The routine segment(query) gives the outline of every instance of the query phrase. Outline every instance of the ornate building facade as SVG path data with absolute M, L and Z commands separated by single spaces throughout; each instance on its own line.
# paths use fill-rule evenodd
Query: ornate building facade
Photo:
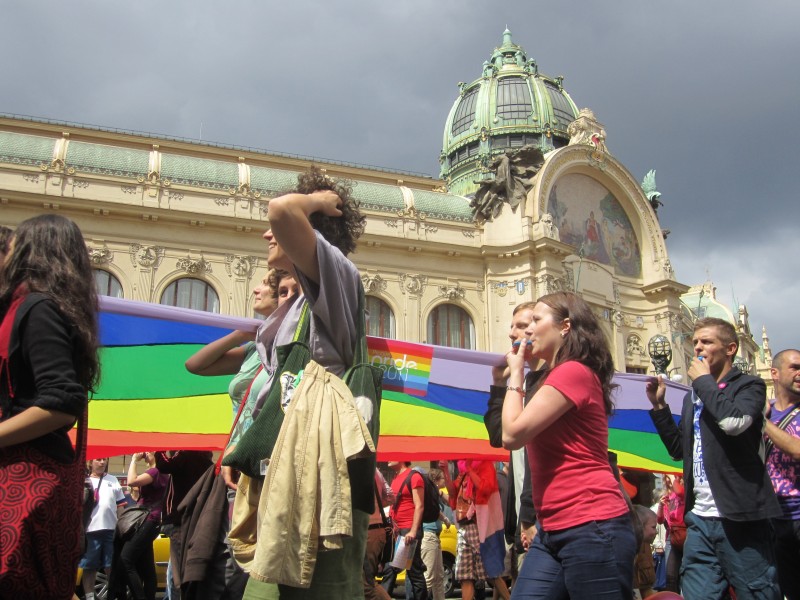
M 685 373 L 690 323 L 680 299 L 690 288 L 675 281 L 651 190 L 646 191 L 605 146 L 606 133 L 589 110 L 578 111 L 563 87 L 563 78 L 546 78 L 507 32 L 474 83 L 463 85 L 446 122 L 441 160 L 443 180 L 315 160 L 331 176 L 349 179 L 367 217 L 366 231 L 353 258 L 360 271 L 367 292 L 371 334 L 414 341 L 504 353 L 512 307 L 557 289 L 580 292 L 599 316 L 620 371 L 649 372 L 648 340 L 660 333 L 673 344 L 673 368 Z M 313 161 L 231 147 L 10 117 L 0 117 L 0 224 L 12 225 L 41 212 L 58 212 L 75 220 L 84 232 L 101 292 L 131 299 L 172 304 L 251 317 L 251 289 L 266 271 L 264 232 L 269 199 L 292 188 L 297 175 Z M 512 180 L 513 198 L 491 189 L 504 177 Z

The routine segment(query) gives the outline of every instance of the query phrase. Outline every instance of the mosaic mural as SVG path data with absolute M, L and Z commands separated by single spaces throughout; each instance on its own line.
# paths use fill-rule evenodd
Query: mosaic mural
M 580 174 L 569 174 L 560 178 L 552 188 L 548 202 L 547 212 L 551 214 L 559 231 L 561 241 L 574 246 L 578 252 L 583 251 L 583 257 L 614 267 L 619 274 L 630 277 L 641 277 L 641 255 L 639 245 L 630 220 L 617 199 L 601 184 L 590 177 Z

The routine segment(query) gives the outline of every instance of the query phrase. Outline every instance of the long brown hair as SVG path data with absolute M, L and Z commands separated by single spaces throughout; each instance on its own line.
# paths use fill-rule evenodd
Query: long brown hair
M 98 339 L 97 311 L 98 303 L 93 274 L 86 245 L 80 230 L 74 222 L 60 215 L 46 214 L 24 220 L 14 232 L 13 249 L 6 259 L 0 279 L 0 316 L 6 313 L 15 290 L 22 284 L 26 284 L 30 292 L 39 292 L 49 297 L 72 325 L 77 339 L 77 345 L 74 360 L 79 382 L 88 390 L 93 392 L 99 381 L 100 367 L 97 353 Z
M 614 368 L 611 352 L 607 341 L 594 314 L 588 304 L 577 294 L 570 292 L 557 292 L 540 297 L 537 302 L 542 302 L 552 310 L 554 321 L 560 323 L 569 318 L 570 329 L 555 357 L 554 367 L 566 361 L 577 361 L 589 368 L 598 376 L 602 389 L 606 414 L 610 415 L 614 408 L 612 393 L 617 386 L 612 383 Z

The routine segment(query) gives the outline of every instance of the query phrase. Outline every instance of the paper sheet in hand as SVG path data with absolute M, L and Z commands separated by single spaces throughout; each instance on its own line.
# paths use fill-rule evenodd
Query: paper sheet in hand
M 408 569 L 411 564 L 417 544 L 417 540 L 412 541 L 410 544 L 406 545 L 405 536 L 399 536 L 396 544 L 394 558 L 390 564 L 394 567 L 400 569 Z

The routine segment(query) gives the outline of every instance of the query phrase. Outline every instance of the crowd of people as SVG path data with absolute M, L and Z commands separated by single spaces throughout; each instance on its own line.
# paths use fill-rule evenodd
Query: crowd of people
M 254 290 L 253 309 L 265 318 L 256 333 L 237 331 L 207 345 L 186 361 L 186 369 L 198 375 L 231 375 L 231 441 L 215 463 L 211 452 L 190 450 L 139 452 L 131 456 L 125 485 L 139 494 L 132 508 L 117 477 L 108 473 L 108 459 L 85 460 L 88 398 L 99 382 L 97 299 L 85 244 L 79 228 L 65 217 L 42 214 L 0 234 L 0 598 L 73 599 L 77 564 L 81 564 L 84 599 L 94 600 L 98 570 L 108 577 L 107 597 L 154 600 L 157 591 L 152 542 L 161 531 L 170 537 L 169 599 L 369 599 L 390 597 L 400 572 L 405 570 L 406 598 L 441 600 L 445 594 L 440 536 L 442 529 L 458 529 L 454 576 L 465 600 L 480 597 L 488 582 L 495 599 L 625 599 L 678 592 L 688 599 L 800 599 L 800 350 L 783 350 L 772 359 L 775 400 L 767 401 L 765 383 L 733 366 L 738 347 L 736 329 L 728 322 L 707 317 L 694 323 L 691 383 L 677 420 L 667 402 L 663 376 L 650 377 L 641 389 L 642 400 L 668 453 L 684 470 L 661 476 L 661 498 L 652 498 L 620 474 L 608 442 L 608 420 L 614 409 L 614 365 L 608 342 L 590 306 L 577 294 L 560 291 L 520 305 L 512 313 L 508 352 L 492 372 L 484 421 L 491 444 L 510 451 L 505 464 L 473 459 L 436 461 L 428 469 L 394 460 L 382 471 L 376 463 L 378 401 L 370 386 L 380 379 L 365 363 L 364 293 L 359 273 L 349 258 L 366 223 L 347 186 L 314 169 L 301 176 L 296 191 L 270 200 L 266 239 L 269 272 Z

